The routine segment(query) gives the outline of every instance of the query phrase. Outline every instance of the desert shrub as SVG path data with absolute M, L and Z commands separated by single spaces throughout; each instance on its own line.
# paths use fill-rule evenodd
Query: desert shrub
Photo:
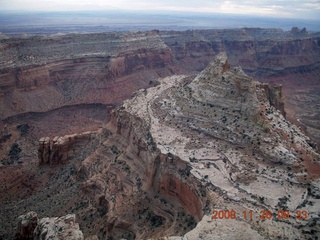
M 112 153 L 117 155 L 118 154 L 120 153 L 119 148 L 118 150 L 117 146 L 113 145 L 111 148 Z
M 19 130 L 21 138 L 22 137 L 24 137 L 28 134 L 30 127 L 28 124 L 20 124 L 22 125 L 18 125 L 17 128 Z
M 20 156 L 21 149 L 17 143 L 13 143 L 11 146 L 9 153 L 9 156 L 11 161 L 15 161 L 19 159 L 19 154 Z

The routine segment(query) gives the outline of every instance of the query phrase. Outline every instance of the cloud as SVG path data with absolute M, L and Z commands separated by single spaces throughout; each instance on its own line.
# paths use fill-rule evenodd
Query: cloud
M 103 0 L 43 0 L 41 2 L 37 0 L 0 0 L 0 9 L 4 10 L 8 9 L 15 10 L 99 10 L 108 9 L 153 10 L 165 10 L 182 11 L 224 13 L 244 14 L 270 16 L 304 18 L 315 18 L 320 19 L 320 0 L 262 0 L 258 1 L 246 0 L 227 0 L 223 1 L 219 0 L 178 0 L 174 1 L 170 0 L 115 0 L 111 0 L 107 1 Z

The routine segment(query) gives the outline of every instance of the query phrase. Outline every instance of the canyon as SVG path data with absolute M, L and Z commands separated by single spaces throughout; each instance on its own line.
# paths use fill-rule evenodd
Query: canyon
M 319 187 L 319 154 L 316 148 L 320 140 L 319 117 L 320 34 L 294 28 L 288 32 L 277 29 L 245 29 L 223 30 L 163 31 L 16 36 L 0 35 L 0 120 L 1 221 L 0 238 L 12 239 L 16 230 L 16 220 L 20 215 L 35 211 L 40 218 L 64 216 L 68 214 L 76 214 L 77 221 L 86 238 L 111 239 L 140 239 L 169 237 L 173 239 L 208 239 L 213 233 L 230 240 L 242 229 L 243 238 L 266 239 L 320 236 L 317 227 Z M 233 209 L 240 213 L 249 208 L 257 215 L 261 209 L 277 210 L 288 209 L 293 216 L 298 209 L 308 210 L 309 217 L 300 221 L 296 219 L 263 221 L 211 219 L 213 209 Z
M 317 143 L 319 141 L 318 116 L 317 104 L 319 97 L 317 89 L 319 84 L 319 48 L 320 42 L 318 33 L 309 33 L 304 29 L 294 28 L 288 32 L 276 29 L 197 30 L 181 32 L 171 31 L 128 32 L 118 33 L 35 35 L 17 37 L 1 35 L 0 76 L 0 119 L 3 121 L 9 117 L 24 113 L 45 112 L 63 107 L 87 104 L 96 104 L 119 105 L 124 99 L 128 99 L 134 91 L 152 86 L 156 83 L 158 78 L 178 74 L 188 74 L 197 73 L 205 68 L 215 55 L 221 52 L 227 52 L 231 66 L 241 66 L 247 74 L 262 82 L 282 84 L 289 118 L 299 119 L 299 123 Z M 301 108 L 308 101 L 307 107 Z

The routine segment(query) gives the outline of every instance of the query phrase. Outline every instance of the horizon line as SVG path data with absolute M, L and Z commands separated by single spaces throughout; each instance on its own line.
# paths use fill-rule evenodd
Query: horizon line
M 216 12 L 202 11 L 195 11 L 173 10 L 151 10 L 143 9 L 139 10 L 135 9 L 134 10 L 130 9 L 102 9 L 82 10 L 76 9 L 78 10 L 59 10 L 55 9 L 51 10 L 43 10 L 11 9 L 7 9 L 1 10 L 0 8 L 0 14 L 3 13 L 95 13 L 93 12 L 101 13 L 105 12 L 124 13 L 145 13 L 146 15 L 151 14 L 179 14 L 181 15 L 186 14 L 192 14 L 200 16 L 201 15 L 208 17 L 209 16 L 229 16 L 245 18 L 251 18 L 272 19 L 276 19 L 297 20 L 318 21 L 318 18 L 310 18 L 286 16 L 263 15 L 259 14 L 235 13 Z

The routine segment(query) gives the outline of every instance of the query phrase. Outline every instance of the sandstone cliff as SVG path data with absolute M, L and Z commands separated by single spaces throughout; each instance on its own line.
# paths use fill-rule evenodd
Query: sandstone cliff
M 89 143 L 94 136 L 98 133 L 96 132 L 83 132 L 85 133 L 78 134 L 68 135 L 61 137 L 56 137 L 52 140 L 48 137 L 44 137 L 39 140 L 38 154 L 39 164 L 59 164 L 64 163 L 70 158 L 75 156 L 79 150 Z
M 266 95 L 266 97 L 269 101 L 271 106 L 275 107 L 275 108 L 281 112 L 284 117 L 286 117 L 286 114 L 284 101 L 283 90 L 282 85 L 278 84 L 271 84 L 259 83 L 258 85 L 257 83 L 257 88 L 261 88 L 265 89 L 263 90 Z
M 166 235 L 181 234 L 193 228 L 197 222 L 202 218 L 203 210 L 206 206 L 206 190 L 190 173 L 190 167 L 178 157 L 169 153 L 165 154 L 160 153 L 149 131 L 148 127 L 143 120 L 124 111 L 119 110 L 113 114 L 109 127 L 114 133 L 93 154 L 83 161 L 78 173 L 78 178 L 83 181 L 82 190 L 85 195 L 94 197 L 96 206 L 102 214 L 105 237 L 110 236 L 116 238 L 124 237 L 128 239 L 145 239 L 151 237 L 158 237 Z M 102 226 L 93 226 L 96 231 Z
M 149 86 L 150 79 L 154 81 L 159 77 L 171 74 L 172 56 L 168 47 L 164 44 L 159 35 L 148 32 L 135 34 L 131 33 L 113 33 L 86 35 L 73 34 L 61 37 L 50 37 L 40 36 L 28 40 L 14 39 L 10 42 L 5 41 L 1 43 L 2 53 L 0 61 L 1 69 L 0 77 L 1 119 L 21 112 L 41 112 L 64 106 L 85 103 L 106 103 L 119 104 L 123 100 L 131 96 L 132 92 L 143 87 Z

